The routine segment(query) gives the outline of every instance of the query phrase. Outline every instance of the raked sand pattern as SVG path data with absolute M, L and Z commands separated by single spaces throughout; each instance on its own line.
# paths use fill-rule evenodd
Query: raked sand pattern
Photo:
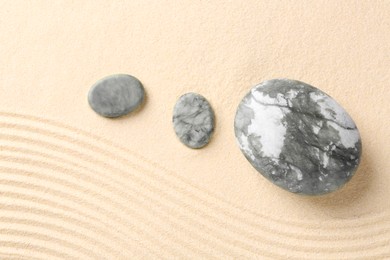
M 231 258 L 294 259 L 359 259 L 363 256 L 367 259 L 384 259 L 390 256 L 390 211 L 354 219 L 320 222 L 271 216 L 226 201 L 218 195 L 188 181 L 177 173 L 161 167 L 158 163 L 143 157 L 136 153 L 80 129 L 40 117 L 1 112 L 0 117 L 0 258 L 5 259 L 110 259 L 159 258 L 163 259 L 182 258 L 215 258 L 224 259 Z
M 331 0 L 327 1 L 248 1 L 118 0 L 17 1 L 0 0 L 0 259 L 273 259 L 322 260 L 390 259 L 390 136 L 389 105 L 390 1 Z M 323 196 L 300 196 L 278 188 L 257 172 L 242 154 L 236 143 L 233 124 L 238 104 L 254 84 L 269 79 L 283 77 L 297 79 L 313 84 L 336 99 L 357 123 L 363 142 L 362 160 L 354 176 L 342 189 Z M 145 89 L 145 101 L 140 109 L 120 118 L 112 119 L 101 117 L 90 108 L 87 98 L 90 87 L 104 76 L 123 73 L 138 77 Z M 178 140 L 172 125 L 172 110 L 179 96 L 189 92 L 201 93 L 210 103 L 215 113 L 215 128 L 211 142 L 202 149 L 189 149 Z

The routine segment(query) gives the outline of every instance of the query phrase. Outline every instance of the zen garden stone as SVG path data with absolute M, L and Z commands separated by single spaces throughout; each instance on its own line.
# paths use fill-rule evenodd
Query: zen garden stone
M 303 82 L 285 79 L 273 79 L 262 83 L 256 86 L 243 98 L 237 110 L 234 124 L 235 134 L 241 150 L 252 166 L 271 182 L 288 191 L 295 193 L 309 195 L 319 195 L 331 192 L 338 189 L 350 180 L 358 166 L 361 158 L 362 145 L 359 132 L 354 122 L 345 110 L 332 98 L 318 89 Z
M 88 96 L 88 100 L 91 107 L 95 112 L 102 116 L 111 118 L 125 115 L 137 109 L 143 102 L 145 94 L 144 89 L 140 81 L 131 75 L 119 74 L 106 77 L 97 82 L 90 90 Z
M 182 143 L 191 148 L 200 148 L 208 144 L 214 130 L 214 113 L 208 101 L 201 95 L 194 93 L 187 93 L 180 97 L 174 108 L 173 115 L 173 123 L 175 132 Z

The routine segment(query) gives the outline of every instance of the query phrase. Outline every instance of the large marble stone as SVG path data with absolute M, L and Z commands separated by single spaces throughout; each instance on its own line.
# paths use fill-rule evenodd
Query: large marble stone
M 243 99 L 239 105 L 234 122 L 235 134 L 241 150 L 250 163 L 264 176 L 273 183 L 293 193 L 312 195 L 318 195 L 335 191 L 351 179 L 360 161 L 362 145 L 359 132 L 354 122 L 345 110 L 332 98 L 318 89 L 303 82 L 285 79 L 273 79 L 262 83 L 254 87 Z
M 200 148 L 208 144 L 214 130 L 214 113 L 208 101 L 201 95 L 194 93 L 187 93 L 180 97 L 175 105 L 173 113 L 173 123 L 175 132 L 183 144 L 191 148 Z
M 108 76 L 102 79 L 93 85 L 90 90 L 88 96 L 88 100 L 91 107 L 94 111 L 102 116 L 111 118 L 126 115 L 139 107 L 142 103 L 144 99 L 144 89 L 140 81 L 133 76 L 122 74 Z

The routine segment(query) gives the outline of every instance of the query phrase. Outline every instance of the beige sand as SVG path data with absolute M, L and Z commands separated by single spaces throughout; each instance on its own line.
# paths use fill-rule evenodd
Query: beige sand
M 105 258 L 110 259 L 133 258 L 257 258 L 286 259 L 379 259 L 390 258 L 390 116 L 390 32 L 390 1 L 384 1 L 150 1 L 9 1 L 0 2 L 0 258 L 31 259 Z M 284 77 L 302 80 L 327 92 L 344 106 L 358 125 L 363 141 L 363 160 L 356 175 L 346 187 L 331 195 L 314 198 L 290 194 L 272 185 L 251 167 L 236 145 L 233 130 L 233 119 L 238 102 L 253 84 L 276 77 Z M 128 73 L 140 78 L 147 91 L 147 103 L 138 113 L 118 120 L 103 119 L 89 108 L 86 97 L 90 86 L 98 79 L 113 73 Z M 172 108 L 177 98 L 189 90 L 207 96 L 217 114 L 217 128 L 212 142 L 203 150 L 189 150 L 177 140 L 171 125 Z

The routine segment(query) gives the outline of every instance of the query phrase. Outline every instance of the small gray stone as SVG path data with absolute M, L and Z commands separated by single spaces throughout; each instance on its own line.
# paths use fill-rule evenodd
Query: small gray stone
M 133 76 L 122 74 L 108 76 L 102 79 L 93 85 L 90 90 L 88 96 L 88 100 L 91 107 L 95 112 L 102 116 L 111 118 L 125 115 L 131 112 L 137 108 L 142 104 L 145 95 L 143 86 L 139 80 Z
M 354 122 L 345 110 L 332 98 L 318 89 L 303 82 L 285 79 L 274 79 L 262 83 L 254 87 L 243 99 L 239 105 L 236 115 L 234 124 L 235 134 L 241 150 L 250 163 L 264 176 L 269 180 L 282 188 L 294 193 L 310 195 L 318 195 L 328 193 L 338 189 L 351 179 L 360 162 L 362 146 L 359 132 Z
M 214 130 L 214 113 L 208 101 L 201 95 L 194 93 L 187 93 L 179 98 L 174 108 L 173 115 L 173 122 L 175 133 L 180 139 L 182 143 L 191 148 L 200 148 L 208 144 Z

